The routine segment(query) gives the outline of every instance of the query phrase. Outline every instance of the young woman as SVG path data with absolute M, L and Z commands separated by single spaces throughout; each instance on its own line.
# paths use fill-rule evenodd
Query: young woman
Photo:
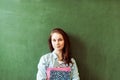
M 46 54 L 41 57 L 38 65 L 37 80 L 47 80 L 47 68 L 51 68 L 64 67 L 70 67 L 71 69 L 70 76 L 70 80 L 80 80 L 80 79 L 77 66 L 75 61 L 72 57 L 71 59 L 70 48 L 70 44 L 68 35 L 63 30 L 59 28 L 56 28 L 52 30 L 50 34 L 50 36 L 48 40 L 49 44 L 49 47 L 51 52 Z

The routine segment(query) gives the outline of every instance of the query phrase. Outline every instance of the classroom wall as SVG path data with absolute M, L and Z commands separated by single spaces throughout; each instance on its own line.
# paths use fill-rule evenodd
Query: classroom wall
M 120 36 L 119 38 L 120 32 L 120 1 L 116 0 L 58 0 L 4 0 L 0 0 L 0 80 L 35 80 L 36 78 L 37 69 L 37 65 L 41 56 L 49 51 L 47 40 L 49 35 L 49 33 L 53 28 L 58 27 L 59 27 L 65 30 L 68 34 L 70 38 L 71 44 L 71 51 L 74 58 L 75 58 L 78 65 L 79 72 L 80 74 L 81 80 L 120 80 L 120 53 Z

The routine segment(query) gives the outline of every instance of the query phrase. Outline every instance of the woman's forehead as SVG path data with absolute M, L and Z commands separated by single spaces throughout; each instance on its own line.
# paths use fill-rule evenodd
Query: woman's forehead
M 63 38 L 62 34 L 58 33 L 52 33 L 51 37 L 54 38 Z

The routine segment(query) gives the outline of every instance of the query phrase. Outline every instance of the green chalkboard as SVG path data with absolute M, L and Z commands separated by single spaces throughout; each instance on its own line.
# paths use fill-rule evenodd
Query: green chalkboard
M 4 0 L 0 0 L 0 80 L 36 80 L 37 69 L 37 65 L 41 56 L 49 51 L 47 39 L 52 28 L 59 27 L 65 30 L 68 34 L 70 38 L 71 46 L 71 51 L 74 58 L 75 58 L 78 65 L 79 72 L 80 74 L 81 80 L 120 80 L 120 44 L 120 36 L 119 38 L 120 32 L 120 1 L 116 0 L 58 0 Z

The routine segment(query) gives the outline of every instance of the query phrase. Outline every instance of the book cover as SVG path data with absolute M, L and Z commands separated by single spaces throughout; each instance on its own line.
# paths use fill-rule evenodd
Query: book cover
M 48 68 L 47 71 L 47 80 L 70 80 L 70 74 L 71 68 L 70 67 L 67 67 L 63 68 Z

